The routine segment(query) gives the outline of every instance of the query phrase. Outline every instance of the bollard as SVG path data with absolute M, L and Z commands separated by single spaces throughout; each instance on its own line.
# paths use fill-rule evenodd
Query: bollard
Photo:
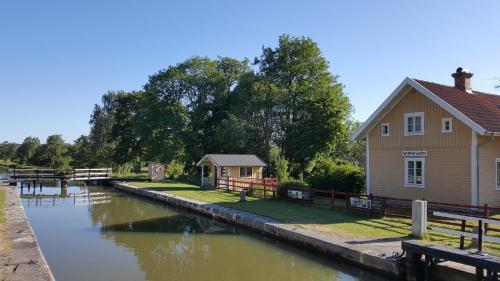
M 416 200 L 412 201 L 412 235 L 416 237 L 421 238 L 423 237 L 426 231 L 427 227 L 427 201 L 419 200 Z
M 246 192 L 243 190 L 241 190 L 240 193 L 240 198 L 239 202 L 246 202 Z

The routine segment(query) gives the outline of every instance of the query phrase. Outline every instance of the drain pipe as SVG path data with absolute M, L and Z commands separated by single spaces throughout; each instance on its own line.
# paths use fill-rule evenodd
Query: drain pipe
M 479 205 L 480 191 L 480 185 L 479 187 L 480 182 L 479 171 L 480 171 L 479 162 L 479 153 L 480 147 L 484 146 L 485 145 L 494 141 L 495 134 L 496 133 L 492 132 L 489 134 L 491 135 L 491 139 L 476 145 L 476 160 L 475 158 L 476 164 L 476 188 L 477 200 L 476 205 Z

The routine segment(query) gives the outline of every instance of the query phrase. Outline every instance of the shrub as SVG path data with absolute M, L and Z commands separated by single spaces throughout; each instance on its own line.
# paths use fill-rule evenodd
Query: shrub
M 176 180 L 186 183 L 192 184 L 197 186 L 201 186 L 201 181 L 199 177 L 195 177 L 187 175 L 184 174 L 184 175 L 179 176 Z
M 184 164 L 177 161 L 176 160 L 172 160 L 165 168 L 165 173 L 168 178 L 173 179 L 177 179 L 182 176 L 184 175 Z
M 118 165 L 113 167 L 113 172 L 117 174 L 127 174 L 131 172 L 133 168 L 133 164 L 129 163 L 124 163 L 126 164 Z
M 286 158 L 279 157 L 276 162 L 276 173 L 277 177 L 280 182 L 284 182 L 288 181 L 288 175 L 289 177 L 288 168 L 288 160 L 284 159 Z
M 358 166 L 348 162 L 336 162 L 332 159 L 324 158 L 317 162 L 307 180 L 309 184 L 315 188 L 322 189 L 332 189 L 343 192 L 360 193 L 364 191 L 365 187 L 365 171 Z

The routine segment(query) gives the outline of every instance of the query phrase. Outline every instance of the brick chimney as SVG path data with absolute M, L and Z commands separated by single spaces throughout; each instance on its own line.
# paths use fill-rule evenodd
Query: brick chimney
M 469 93 L 472 93 L 471 82 L 471 77 L 474 75 L 470 71 L 461 67 L 458 67 L 455 73 L 451 74 L 455 81 L 455 87 L 459 89 L 463 90 Z

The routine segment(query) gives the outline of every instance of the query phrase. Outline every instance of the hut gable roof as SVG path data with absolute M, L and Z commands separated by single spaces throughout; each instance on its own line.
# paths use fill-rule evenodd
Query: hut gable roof
M 204 162 L 208 161 L 220 167 L 225 166 L 258 166 L 262 167 L 267 166 L 260 158 L 253 154 L 206 154 L 199 162 L 198 160 L 197 166 L 201 166 Z

